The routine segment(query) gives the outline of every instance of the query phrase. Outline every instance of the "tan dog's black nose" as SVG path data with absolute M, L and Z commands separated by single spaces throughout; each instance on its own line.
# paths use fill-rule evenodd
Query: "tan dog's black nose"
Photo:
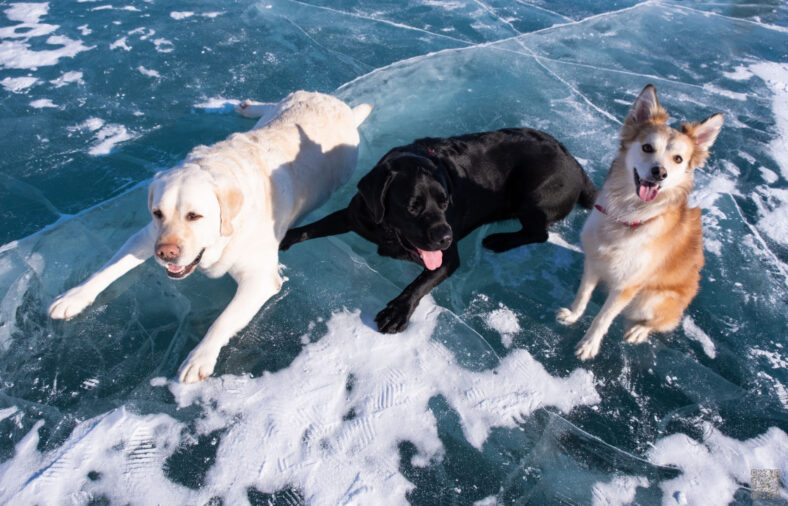
M 177 244 L 169 243 L 159 244 L 156 247 L 156 253 L 159 258 L 166 261 L 171 261 L 177 259 L 180 255 L 180 248 Z
M 660 166 L 654 166 L 651 170 L 652 175 L 656 180 L 661 181 L 667 178 L 667 172 L 665 168 Z

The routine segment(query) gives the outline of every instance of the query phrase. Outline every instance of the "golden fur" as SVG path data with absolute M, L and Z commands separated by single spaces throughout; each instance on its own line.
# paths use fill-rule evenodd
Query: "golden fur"
M 652 331 L 668 332 L 678 325 L 685 310 L 698 291 L 701 268 L 703 264 L 701 209 L 688 207 L 687 199 L 693 186 L 693 171 L 705 161 L 722 125 L 722 115 L 717 114 L 700 123 L 683 124 L 682 132 L 666 126 L 668 115 L 657 99 L 655 87 L 648 85 L 639 95 L 622 128 L 620 149 L 597 199 L 598 209 L 593 211 L 584 225 L 582 241 L 586 257 L 581 285 L 570 309 L 562 308 L 556 316 L 560 323 L 572 324 L 582 315 L 596 285 L 600 282 L 607 284 L 609 295 L 602 309 L 577 347 L 576 354 L 583 360 L 594 357 L 609 326 L 618 314 L 623 313 L 629 322 L 624 338 L 630 343 L 644 342 Z

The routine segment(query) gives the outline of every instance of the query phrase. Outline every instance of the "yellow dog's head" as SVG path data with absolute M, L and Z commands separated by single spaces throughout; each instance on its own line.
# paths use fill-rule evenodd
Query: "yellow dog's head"
M 223 248 L 233 231 L 232 220 L 239 214 L 243 201 L 243 195 L 231 178 L 216 176 L 195 165 L 184 166 L 157 174 L 149 188 L 149 208 L 158 233 L 155 245 L 155 255 L 157 262 L 167 269 L 167 274 L 170 278 L 181 279 L 191 274 L 205 257 L 217 258 L 216 248 Z

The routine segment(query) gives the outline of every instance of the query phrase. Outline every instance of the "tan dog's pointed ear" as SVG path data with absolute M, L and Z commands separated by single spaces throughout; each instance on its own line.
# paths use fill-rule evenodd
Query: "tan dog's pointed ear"
M 636 135 L 637 127 L 645 123 L 664 124 L 669 118 L 667 111 L 661 106 L 657 97 L 657 93 L 656 88 L 649 83 L 641 92 L 635 101 L 628 115 L 625 120 L 622 130 L 622 140 L 632 141 Z
M 717 113 L 699 123 L 682 124 L 682 132 L 689 136 L 694 142 L 696 146 L 689 165 L 692 168 L 701 167 L 709 155 L 709 150 L 715 141 L 723 125 L 723 114 Z
M 723 125 L 723 113 L 717 113 L 699 123 L 686 124 L 681 126 L 684 132 L 693 137 L 699 148 L 707 150 L 713 145 Z
M 215 188 L 215 192 L 220 208 L 220 232 L 222 236 L 230 236 L 233 232 L 232 220 L 239 214 L 243 200 L 243 194 L 237 188 L 231 187 Z

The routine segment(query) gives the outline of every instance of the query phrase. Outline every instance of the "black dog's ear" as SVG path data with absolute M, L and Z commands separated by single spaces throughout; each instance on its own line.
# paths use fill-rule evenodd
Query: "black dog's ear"
M 453 203 L 453 182 L 446 167 L 440 162 L 436 163 L 438 179 L 442 184 L 447 193 L 447 198 L 450 203 Z
M 358 192 L 371 212 L 374 222 L 377 224 L 382 223 L 385 212 L 385 200 L 388 189 L 395 174 L 394 170 L 387 164 L 382 163 L 375 166 L 368 174 L 361 178 L 357 185 Z

